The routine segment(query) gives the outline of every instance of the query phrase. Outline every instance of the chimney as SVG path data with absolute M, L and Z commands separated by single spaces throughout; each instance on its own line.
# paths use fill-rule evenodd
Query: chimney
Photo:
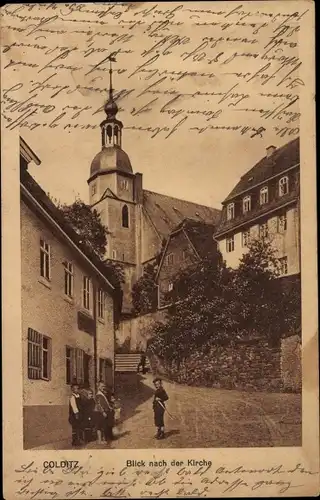
M 141 173 L 137 173 L 135 174 L 134 183 L 134 201 L 139 204 L 142 204 L 143 200 L 143 194 L 142 179 L 142 175 Z
M 266 157 L 269 158 L 274 152 L 277 148 L 275 146 L 271 145 L 270 146 L 266 148 Z

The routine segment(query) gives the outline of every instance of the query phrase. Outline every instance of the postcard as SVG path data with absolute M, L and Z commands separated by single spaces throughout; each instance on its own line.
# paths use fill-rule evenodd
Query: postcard
M 317 250 L 315 122 L 315 30 L 313 1 L 43 3 L 5 4 L 1 9 L 1 112 L 3 293 L 4 493 L 5 499 L 175 498 L 316 496 L 319 492 L 319 431 Z

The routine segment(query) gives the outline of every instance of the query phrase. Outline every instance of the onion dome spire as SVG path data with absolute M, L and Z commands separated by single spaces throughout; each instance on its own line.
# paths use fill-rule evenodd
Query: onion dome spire
M 106 119 L 100 124 L 102 137 L 102 147 L 117 147 L 121 148 L 122 144 L 122 132 L 123 126 L 122 122 L 117 119 L 116 116 L 118 112 L 118 107 L 114 99 L 112 83 L 112 63 L 116 62 L 115 53 L 111 53 L 109 57 L 110 66 L 109 71 L 109 98 L 104 107 L 106 115 Z
M 107 119 L 113 119 L 115 118 L 118 111 L 118 107 L 115 101 L 114 100 L 112 82 L 112 72 L 113 74 L 112 66 L 112 62 L 117 62 L 113 53 L 109 57 L 110 66 L 109 71 L 109 98 L 107 102 L 104 107 L 105 112 L 107 116 Z

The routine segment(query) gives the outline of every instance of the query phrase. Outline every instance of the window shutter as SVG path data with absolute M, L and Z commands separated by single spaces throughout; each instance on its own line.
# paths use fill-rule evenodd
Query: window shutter
M 52 339 L 48 338 L 48 379 L 51 380 L 52 368 Z
M 80 382 L 83 383 L 84 381 L 84 353 L 81 349 L 79 353 L 80 365 Z
M 75 349 L 71 349 L 71 383 L 73 383 L 77 378 L 77 362 L 76 351 Z

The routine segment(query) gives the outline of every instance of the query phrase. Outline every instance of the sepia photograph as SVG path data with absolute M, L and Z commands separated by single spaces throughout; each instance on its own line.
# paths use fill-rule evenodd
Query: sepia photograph
M 314 336 L 316 308 L 304 308 L 303 291 L 309 278 L 305 269 L 316 257 L 316 236 L 306 228 L 312 217 L 316 228 L 315 193 L 308 206 L 304 178 L 315 179 L 313 158 L 307 164 L 303 155 L 311 151 L 314 130 L 303 113 L 313 94 L 312 78 L 307 81 L 308 58 L 303 59 L 301 31 L 312 24 L 313 2 L 219 2 L 161 3 L 7 4 L 1 8 L 2 43 L 2 137 L 11 137 L 16 151 L 3 147 L 16 176 L 18 236 L 15 257 L 21 337 L 16 331 L 17 365 L 21 367 L 19 401 L 23 453 L 42 453 L 44 472 L 59 451 L 63 460 L 110 451 L 109 460 L 123 449 L 128 472 L 142 465 L 131 450 L 149 450 L 150 466 L 168 466 L 162 452 L 184 450 L 184 467 L 199 467 L 202 475 L 211 469 L 217 450 L 276 449 L 296 450 L 303 447 L 304 335 Z M 248 477 L 227 483 L 228 463 L 221 462 L 214 476 L 201 479 L 203 489 L 163 489 L 159 495 L 153 488 L 139 491 L 141 499 L 176 494 L 181 497 L 208 497 L 210 484 L 243 494 Z M 252 486 L 263 494 L 293 494 L 294 483 L 275 482 L 282 474 L 305 475 L 312 464 L 292 463 L 290 471 L 279 460 L 266 473 L 276 475 Z M 36 463 L 26 458 L 15 472 L 21 478 Z M 86 483 L 82 492 L 71 489 L 64 498 L 90 498 Z M 112 490 L 99 496 L 130 497 L 129 489 Z M 34 491 L 23 482 L 18 495 L 33 499 Z M 203 456 L 192 455 L 193 450 L 204 451 Z M 182 468 L 180 482 L 189 474 Z M 307 315 L 313 324 L 305 330 Z M 63 498 L 62 490 L 51 498 Z
M 26 447 L 44 446 L 48 447 L 97 446 L 155 448 L 162 439 L 161 447 L 179 447 L 296 446 L 301 444 L 301 376 L 299 154 L 299 136 L 261 149 L 261 159 L 251 165 L 250 140 L 243 161 L 248 168 L 239 178 L 229 166 L 229 176 L 235 184 L 226 194 L 219 207 L 209 206 L 184 199 L 183 179 L 177 192 L 182 199 L 146 189 L 143 174 L 134 171 L 124 145 L 126 134 L 114 95 L 113 68 L 117 60 L 112 56 L 110 60 L 108 96 L 104 107 L 105 116 L 96 135 L 101 144 L 93 158 L 83 182 L 88 191 L 86 201 L 77 198 L 70 204 L 55 200 L 43 190 L 28 168 L 29 163 L 44 168 L 33 147 L 20 138 L 21 180 L 22 326 L 24 345 L 24 439 Z M 177 157 L 177 170 L 184 170 Z M 65 161 L 56 152 L 57 162 Z M 170 172 L 164 174 L 169 182 Z M 208 193 L 215 187 L 208 185 Z

